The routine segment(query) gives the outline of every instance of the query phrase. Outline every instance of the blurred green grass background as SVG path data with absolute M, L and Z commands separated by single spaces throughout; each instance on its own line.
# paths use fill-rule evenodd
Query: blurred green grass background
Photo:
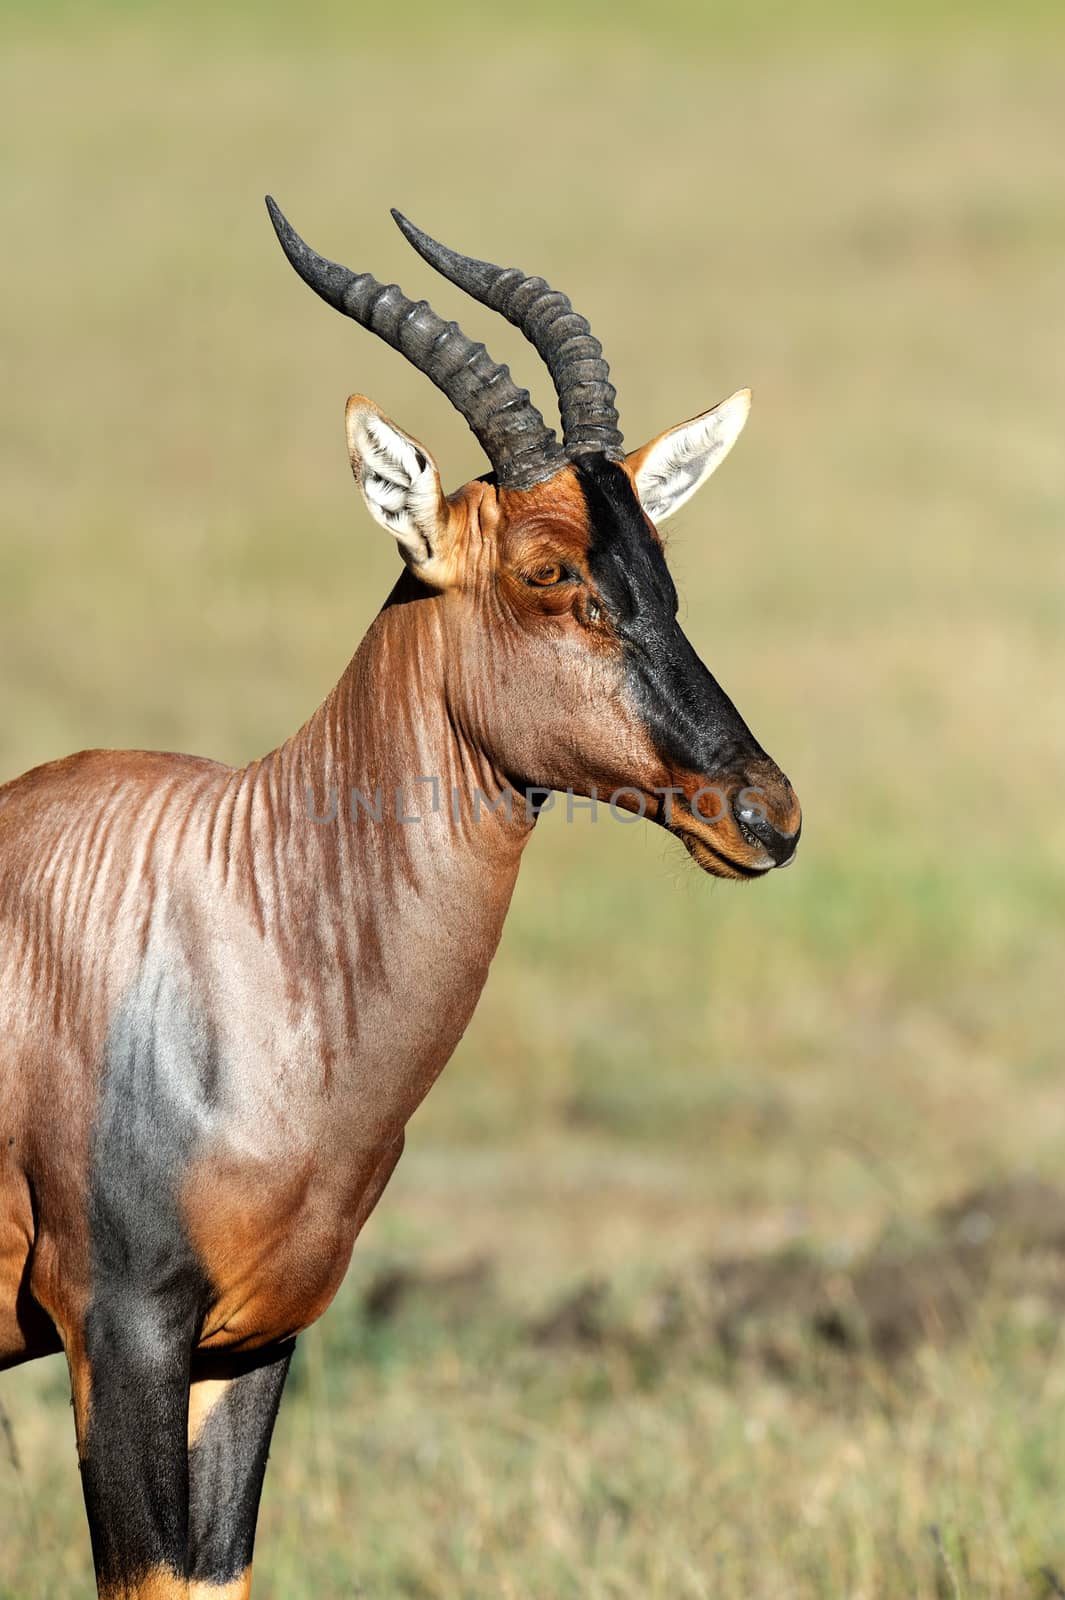
M 1065 1569 L 1065 1355 L 1061 1287 L 986 1295 L 959 1339 L 929 1339 L 902 1371 L 864 1354 L 841 1390 L 818 1366 L 728 1357 L 709 1334 L 618 1346 L 595 1336 L 538 1343 L 527 1328 L 569 1292 L 604 1279 L 619 1324 L 638 1326 L 647 1296 L 732 1256 L 847 1264 L 883 1234 L 918 1238 L 935 1206 L 1016 1172 L 1056 1177 L 1065 1151 L 1061 1005 L 1064 891 L 1065 320 L 1062 316 L 1065 17 L 1060 4 L 649 4 L 366 8 L 360 6 L 7 2 L 0 70 L 0 191 L 6 248 L 0 319 L 0 775 L 84 746 L 162 746 L 242 761 L 282 740 L 331 687 L 393 579 L 395 554 L 357 506 L 343 447 L 342 402 L 358 388 L 430 444 L 454 486 L 484 469 L 474 441 L 443 399 L 392 352 L 329 313 L 292 277 L 261 207 L 270 189 L 313 244 L 458 314 L 548 404 L 534 356 L 515 333 L 429 275 L 388 221 L 391 203 L 460 248 L 547 274 L 589 314 L 612 362 L 631 445 L 751 383 L 753 420 L 725 471 L 669 531 L 687 629 L 804 800 L 805 836 L 796 869 L 755 889 L 712 884 L 651 830 L 543 819 L 480 1010 L 448 1071 L 412 1124 L 406 1153 L 333 1309 L 302 1343 L 264 1497 L 255 1593 L 265 1597 L 991 1596 L 1050 1595 Z M 0 1596 L 89 1595 L 91 1581 L 62 1363 L 6 1374 L 0 1440 Z M 432 1273 L 488 1258 L 496 1288 L 454 1313 L 432 1292 L 376 1325 L 365 1294 L 382 1269 Z

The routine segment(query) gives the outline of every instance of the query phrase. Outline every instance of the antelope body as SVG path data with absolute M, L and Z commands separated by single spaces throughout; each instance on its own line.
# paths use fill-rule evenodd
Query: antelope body
M 371 515 L 395 536 L 406 568 L 334 691 L 297 735 L 243 770 L 187 755 L 91 750 L 34 770 L 0 789 L 0 1367 L 61 1350 L 69 1363 L 78 1447 L 99 1592 L 106 1597 L 246 1597 L 267 1447 L 295 1339 L 327 1306 L 402 1150 L 405 1124 L 456 1046 L 482 989 L 537 809 L 528 792 L 610 796 L 676 833 L 702 868 L 720 877 L 757 877 L 792 858 L 800 815 L 794 793 L 683 636 L 657 526 L 695 491 L 729 450 L 747 415 L 746 391 L 626 456 L 602 352 L 583 318 L 541 280 L 455 255 L 397 217 L 406 235 L 433 266 L 517 324 L 545 358 L 559 393 L 562 443 L 506 371 L 426 305 L 316 256 L 270 202 L 274 226 L 295 269 L 328 301 L 397 347 L 450 396 L 485 447 L 494 472 L 446 497 L 430 453 L 360 396 L 347 402 L 352 467 Z M 347 805 L 353 791 L 385 796 L 379 820 Z

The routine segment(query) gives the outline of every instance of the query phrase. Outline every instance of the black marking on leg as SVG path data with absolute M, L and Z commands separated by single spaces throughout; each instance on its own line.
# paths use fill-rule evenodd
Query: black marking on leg
M 83 1480 L 98 1576 L 116 1587 L 160 1565 L 184 1576 L 187 1562 L 188 1463 L 187 1422 L 189 1364 L 208 1297 L 208 1283 L 185 1229 L 179 1206 L 180 1182 L 210 1122 L 218 1076 L 214 1033 L 192 999 L 186 966 L 178 952 L 169 959 L 151 955 L 110 1029 L 99 1110 L 92 1143 L 89 1200 L 93 1284 L 85 1328 L 85 1349 L 90 1371 L 89 1419 L 82 1454 Z
M 89 1423 L 81 1467 L 96 1572 L 101 1585 L 121 1588 L 157 1567 L 165 1567 L 182 1577 L 186 1571 L 188 1484 L 186 1437 L 190 1325 L 180 1326 L 165 1305 L 133 1304 L 127 1296 L 94 1305 L 91 1321 Z
M 272 1432 L 294 1345 L 275 1346 L 240 1357 L 228 1357 L 218 1367 L 218 1375 L 230 1378 L 229 1385 L 208 1414 L 189 1454 L 190 1503 L 189 1510 L 189 1574 L 192 1579 L 222 1585 L 236 1580 L 251 1563 L 259 1504 Z M 212 1375 L 209 1367 L 202 1375 Z

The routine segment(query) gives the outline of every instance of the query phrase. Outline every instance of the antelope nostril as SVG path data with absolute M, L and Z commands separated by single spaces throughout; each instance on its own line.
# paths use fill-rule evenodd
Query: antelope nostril
M 763 807 L 749 803 L 734 803 L 734 814 L 741 833 L 746 837 L 749 843 L 760 845 L 768 852 L 775 866 L 782 866 L 791 860 L 796 850 L 799 835 L 798 830 L 785 834 L 770 822 Z

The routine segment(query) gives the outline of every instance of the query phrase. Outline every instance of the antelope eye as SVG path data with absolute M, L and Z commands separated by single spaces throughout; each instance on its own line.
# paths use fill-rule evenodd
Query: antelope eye
M 556 563 L 548 563 L 524 576 L 524 580 L 528 585 L 538 587 L 548 587 L 555 586 L 567 580 L 570 576 L 569 572 L 562 566 Z

